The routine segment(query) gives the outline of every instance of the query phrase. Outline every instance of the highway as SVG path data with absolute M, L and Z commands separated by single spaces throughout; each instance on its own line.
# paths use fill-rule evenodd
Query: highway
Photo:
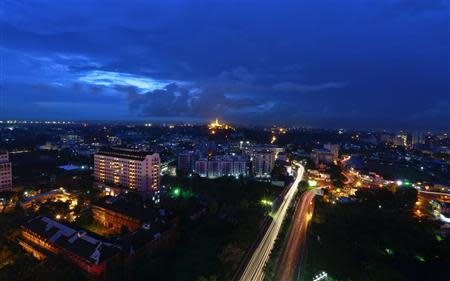
M 261 241 L 254 252 L 249 262 L 245 268 L 239 280 L 246 281 L 261 281 L 264 277 L 264 267 L 269 258 L 269 256 L 279 232 L 283 221 L 286 215 L 286 211 L 291 204 L 294 198 L 298 188 L 298 186 L 303 177 L 305 171 L 303 166 L 299 166 L 297 173 L 297 177 L 286 193 L 284 198 L 278 210 L 274 215 L 271 223 Z
M 286 281 L 291 281 L 295 278 L 298 279 L 297 274 L 299 276 L 304 252 L 304 247 L 306 240 L 309 223 L 312 217 L 313 205 L 313 201 L 316 190 L 309 190 L 302 194 L 295 211 L 291 225 L 291 227 L 286 240 L 282 254 L 278 263 L 278 268 L 275 280 Z

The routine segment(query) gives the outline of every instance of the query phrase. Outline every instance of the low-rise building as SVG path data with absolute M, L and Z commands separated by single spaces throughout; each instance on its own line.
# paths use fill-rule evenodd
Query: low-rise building
M 329 150 L 324 148 L 325 149 L 313 149 L 311 153 L 311 157 L 313 161 L 316 165 L 323 164 L 327 164 L 332 163 L 335 159 L 335 154 Z
M 144 201 L 139 200 L 136 196 L 132 196 L 132 193 L 122 194 L 116 197 L 111 196 L 107 196 L 98 200 L 99 201 L 93 203 L 91 207 L 93 219 L 98 223 L 117 232 L 120 232 L 125 230 L 129 232 L 133 232 L 148 224 L 157 217 L 165 217 L 168 221 L 173 219 L 175 217 L 169 215 L 165 210 L 156 208 L 155 206 L 151 206 Z
M 114 271 L 117 264 L 120 263 L 120 249 L 97 235 L 80 228 L 75 228 L 61 223 L 44 216 L 39 216 L 29 220 L 21 226 L 22 232 L 22 236 L 19 242 L 24 249 L 38 259 L 43 259 L 49 255 L 57 256 L 71 263 L 81 269 L 88 275 L 94 278 L 100 278 L 108 268 L 109 272 Z
M 139 270 L 136 266 L 138 261 L 150 251 L 154 253 L 173 249 L 178 236 L 179 219 L 173 213 L 160 209 L 150 207 L 138 210 L 133 205 L 119 204 L 111 206 L 104 206 L 92 212 L 97 212 L 95 220 L 108 227 L 116 227 L 120 225 L 129 225 L 131 231 L 122 233 L 119 239 L 111 240 L 81 228 L 59 222 L 44 216 L 39 216 L 29 220 L 21 226 L 22 234 L 19 244 L 28 252 L 38 259 L 43 259 L 51 255 L 62 259 L 79 268 L 93 280 L 122 281 L 134 271 Z M 101 212 L 110 212 L 102 219 L 98 218 Z M 108 224 L 105 220 L 112 220 L 112 224 Z

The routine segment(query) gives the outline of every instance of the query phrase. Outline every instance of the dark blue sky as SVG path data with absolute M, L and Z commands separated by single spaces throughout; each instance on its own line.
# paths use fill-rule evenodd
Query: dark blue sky
M 3 0 L 0 19 L 2 67 L 1 76 L 0 118 L 37 119 L 85 119 L 206 120 L 217 116 L 233 122 L 267 124 L 289 124 L 325 127 L 412 129 L 446 129 L 450 123 L 449 64 L 449 0 L 375 0 L 217 1 L 198 0 L 124 1 L 21 1 Z

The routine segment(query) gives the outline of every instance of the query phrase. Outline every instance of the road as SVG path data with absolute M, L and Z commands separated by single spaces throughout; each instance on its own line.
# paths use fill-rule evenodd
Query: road
M 290 187 L 285 196 L 276 214 L 274 214 L 273 219 L 265 234 L 262 239 L 244 270 L 239 280 L 246 281 L 261 281 L 264 277 L 264 266 L 269 258 L 269 256 L 279 232 L 283 221 L 286 215 L 286 212 L 296 194 L 298 187 L 298 185 L 302 179 L 305 170 L 303 166 L 299 166 L 296 179 Z
M 282 254 L 278 263 L 278 271 L 275 280 L 286 281 L 290 281 L 297 277 L 300 268 L 302 263 L 304 251 L 304 247 L 306 240 L 309 223 L 312 217 L 313 205 L 313 201 L 315 194 L 315 190 L 308 190 L 301 197 L 296 208 L 292 222 Z

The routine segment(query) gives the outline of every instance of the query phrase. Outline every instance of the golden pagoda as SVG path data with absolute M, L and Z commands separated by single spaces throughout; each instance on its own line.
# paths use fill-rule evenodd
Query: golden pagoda
M 220 123 L 219 119 L 217 118 L 209 124 L 208 125 L 209 130 L 211 130 L 215 132 L 217 130 L 225 130 L 234 129 L 231 126 L 225 123 Z

